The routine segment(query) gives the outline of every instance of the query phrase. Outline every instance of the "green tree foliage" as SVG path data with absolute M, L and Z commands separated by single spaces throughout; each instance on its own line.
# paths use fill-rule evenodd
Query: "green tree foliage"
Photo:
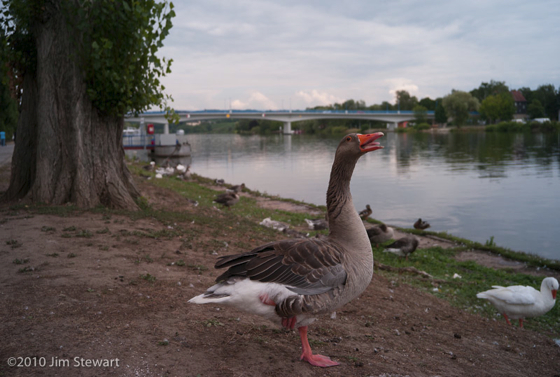
M 541 102 L 537 99 L 535 99 L 528 105 L 527 109 L 527 113 L 531 119 L 537 118 L 541 118 L 545 116 L 545 111 L 544 107 Z
M 418 99 L 414 96 L 410 96 L 408 92 L 409 91 L 402 90 L 396 92 L 396 99 L 395 104 L 399 110 L 407 110 L 409 111 L 413 109 L 418 103 Z
M 452 90 L 452 93 L 443 98 L 443 106 L 448 116 L 452 117 L 455 124 L 458 126 L 464 125 L 469 116 L 469 111 L 477 111 L 479 107 L 479 101 L 469 93 L 462 91 Z
M 424 107 L 429 111 L 434 111 L 436 106 L 436 101 L 429 98 L 430 97 L 425 97 L 419 101 L 419 105 L 423 106 Z
M 448 116 L 443 105 L 443 100 L 439 97 L 437 101 L 436 100 L 436 105 L 434 113 L 435 121 L 436 123 L 441 124 L 447 123 L 448 117 Z
M 172 60 L 167 60 L 156 55 L 157 50 L 161 47 L 172 26 L 171 20 L 175 15 L 172 3 L 163 2 L 159 3 L 154 0 L 98 0 L 94 1 L 61 1 L 59 10 L 65 13 L 70 28 L 76 31 L 70 35 L 75 46 L 74 57 L 81 66 L 87 86 L 87 93 L 98 110 L 107 115 L 122 115 L 128 112 L 141 112 L 147 110 L 154 104 L 163 108 L 171 98 L 163 94 L 164 88 L 159 79 L 169 73 Z M 35 70 L 35 51 L 32 47 L 31 37 L 36 30 L 35 25 L 42 16 L 42 0 L 2 0 L 3 8 L 1 18 L 4 25 L 2 36 L 6 41 L 1 55 L 9 60 L 15 71 L 15 76 L 21 76 L 28 70 Z
M 427 111 L 426 107 L 420 105 L 416 105 L 413 110 L 416 122 L 418 124 L 426 123 L 427 121 Z
M 545 114 L 547 118 L 553 119 L 557 119 L 558 115 L 558 110 L 560 109 L 560 105 L 557 99 L 557 94 L 554 85 L 550 84 L 539 86 L 533 94 L 533 101 L 538 99 L 544 108 Z
M 491 95 L 495 95 L 509 92 L 509 88 L 504 82 L 491 80 L 490 83 L 482 82 L 479 88 L 471 90 L 470 94 L 481 102 L 489 96 Z
M 504 92 L 494 95 L 490 95 L 485 98 L 480 105 L 479 110 L 483 118 L 488 120 L 491 123 L 495 123 L 498 121 L 508 121 L 512 119 L 516 110 L 512 95 L 508 92 Z

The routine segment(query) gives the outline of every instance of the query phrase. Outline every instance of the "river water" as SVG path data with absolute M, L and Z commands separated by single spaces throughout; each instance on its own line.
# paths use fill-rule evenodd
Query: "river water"
M 392 225 L 410 227 L 419 218 L 429 222 L 433 231 L 446 231 L 454 235 L 483 243 L 492 237 L 496 244 L 513 250 L 533 253 L 547 258 L 560 260 L 560 134 L 520 134 L 469 132 L 454 133 L 388 133 L 378 140 L 385 148 L 367 154 L 361 158 L 356 167 L 351 184 L 353 199 L 357 211 L 370 204 L 373 210 L 372 217 Z M 210 178 L 220 178 L 231 184 L 245 183 L 250 189 L 316 204 L 324 204 L 331 166 L 340 137 L 323 137 L 303 135 L 243 136 L 228 134 L 197 134 L 188 136 L 193 150 L 191 172 Z

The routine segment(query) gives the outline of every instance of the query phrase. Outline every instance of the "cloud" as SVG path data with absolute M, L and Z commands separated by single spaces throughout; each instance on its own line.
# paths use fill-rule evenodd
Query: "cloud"
M 296 97 L 303 99 L 306 104 L 316 106 L 327 105 L 337 103 L 341 103 L 345 101 L 345 100 L 337 97 L 331 94 L 324 92 L 320 92 L 314 89 L 310 92 L 300 91 L 296 93 Z
M 404 90 L 408 92 L 412 96 L 416 96 L 419 92 L 419 88 L 417 85 L 413 84 L 411 80 L 406 79 L 402 78 L 391 79 L 385 80 L 389 87 L 389 92 L 393 98 L 396 98 L 396 92 Z
M 248 99 L 249 100 L 244 101 L 237 99 L 232 101 L 231 104 L 232 109 L 246 109 L 269 110 L 277 110 L 278 106 L 274 102 L 268 98 L 263 94 L 259 92 L 253 92 Z

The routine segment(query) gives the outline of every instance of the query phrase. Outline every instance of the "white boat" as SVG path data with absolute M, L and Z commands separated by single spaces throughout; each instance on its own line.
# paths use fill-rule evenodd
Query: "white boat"
M 155 157 L 183 157 L 191 155 L 191 146 L 186 137 L 183 130 L 179 130 L 176 134 L 158 134 L 152 135 L 141 132 L 141 130 L 131 127 L 127 127 L 123 132 L 123 148 L 126 150 L 138 150 L 142 149 L 151 150 Z
M 155 157 L 182 157 L 191 155 L 191 146 L 183 132 L 182 134 L 178 132 L 177 134 L 156 134 L 155 139 L 153 152 Z

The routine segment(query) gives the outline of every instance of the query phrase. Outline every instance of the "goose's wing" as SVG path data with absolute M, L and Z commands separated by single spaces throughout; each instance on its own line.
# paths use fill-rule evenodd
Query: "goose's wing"
M 326 240 L 314 239 L 294 239 L 268 243 L 249 252 L 237 255 L 220 257 L 215 267 L 219 268 L 230 267 L 215 280 L 219 282 L 224 281 L 232 277 L 242 277 L 261 282 L 282 284 L 295 293 L 306 295 L 314 295 L 327 292 L 346 283 L 347 273 L 341 263 L 343 254 L 340 249 Z
M 525 286 L 510 286 L 508 287 L 494 286 L 494 289 L 482 293 L 504 302 L 508 304 L 519 305 L 531 305 L 535 303 L 537 298 L 537 293 L 540 294 L 540 292 L 536 291 L 534 288 Z

